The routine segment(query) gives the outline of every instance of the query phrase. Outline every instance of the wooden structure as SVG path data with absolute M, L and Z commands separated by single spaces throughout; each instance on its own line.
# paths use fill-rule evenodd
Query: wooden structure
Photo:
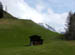
M 41 36 L 35 35 L 31 36 L 30 37 L 30 45 L 42 45 L 43 43 L 43 39 L 41 39 Z

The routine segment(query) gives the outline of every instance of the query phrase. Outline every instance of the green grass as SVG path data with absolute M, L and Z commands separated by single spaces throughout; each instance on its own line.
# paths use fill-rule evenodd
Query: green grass
M 0 19 L 0 55 L 75 55 L 75 41 L 66 41 L 58 39 L 56 38 L 60 36 L 60 34 L 53 32 L 50 31 L 44 28 L 39 26 L 39 25 L 35 23 L 30 20 L 25 20 L 15 19 L 11 16 L 8 14 L 6 14 L 3 19 Z M 31 36 L 32 35 L 38 35 L 42 36 L 42 37 L 44 40 L 44 44 L 43 45 L 35 46 L 27 46 L 29 43 L 29 36 Z

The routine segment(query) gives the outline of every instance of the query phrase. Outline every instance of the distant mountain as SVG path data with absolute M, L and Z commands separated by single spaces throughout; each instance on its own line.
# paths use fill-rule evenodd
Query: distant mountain
M 54 28 L 47 24 L 41 23 L 38 24 L 45 28 L 54 32 L 56 32 L 56 30 Z

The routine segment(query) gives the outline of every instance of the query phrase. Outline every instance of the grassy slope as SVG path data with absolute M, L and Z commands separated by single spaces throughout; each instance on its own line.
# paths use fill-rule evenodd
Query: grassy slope
M 60 35 L 58 34 L 47 30 L 42 27 L 41 27 L 35 23 L 29 20 L 25 20 L 13 19 L 13 17 L 8 14 L 5 14 L 5 17 L 2 19 L 0 19 L 0 55 L 75 55 L 75 48 L 74 41 L 64 41 L 56 39 L 57 35 L 58 36 Z M 40 46 L 24 46 L 27 45 L 29 44 L 29 36 L 33 35 L 36 34 L 41 35 L 44 40 L 44 44 Z M 8 17 L 10 18 L 7 18 Z

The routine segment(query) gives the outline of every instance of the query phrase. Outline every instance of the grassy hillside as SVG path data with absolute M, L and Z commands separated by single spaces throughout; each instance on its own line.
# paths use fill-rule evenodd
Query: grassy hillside
M 75 49 L 75 41 L 65 41 L 57 39 L 56 37 L 60 36 L 59 35 L 58 33 L 55 33 L 43 28 L 44 27 L 41 27 L 37 24 L 33 22 L 30 20 L 25 20 L 15 19 L 11 16 L 9 14 L 5 13 L 5 17 L 2 19 L 0 19 L 0 55 L 75 55 L 75 51 L 74 53 Z M 29 36 L 34 35 L 36 34 L 37 35 L 43 36 L 42 37 L 44 40 L 44 44 L 39 46 L 25 46 L 29 44 Z M 10 18 L 7 18 L 8 17 Z
M 3 15 L 4 13 L 4 17 L 2 18 L 7 19 L 12 19 L 16 17 L 14 17 L 10 14 L 5 11 L 4 11 Z

